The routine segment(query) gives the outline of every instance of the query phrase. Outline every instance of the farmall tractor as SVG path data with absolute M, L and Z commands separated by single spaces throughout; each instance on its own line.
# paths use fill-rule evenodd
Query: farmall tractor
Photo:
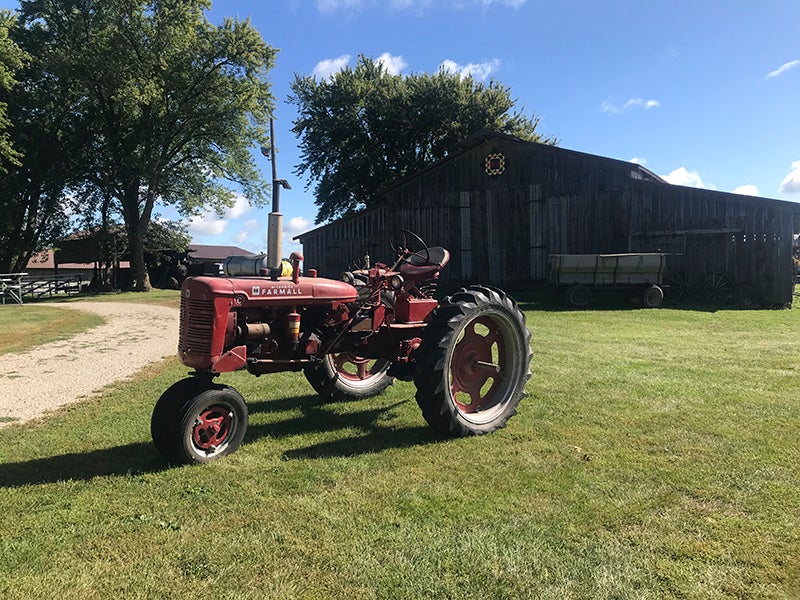
M 396 379 L 415 382 L 417 402 L 428 425 L 444 436 L 456 437 L 487 433 L 504 426 L 515 413 L 530 375 L 530 336 L 523 313 L 506 293 L 489 286 L 470 286 L 439 302 L 432 297 L 440 272 L 450 259 L 447 249 L 427 246 L 417 235 L 401 229 L 390 243 L 397 257 L 393 265 L 378 263 L 358 271 L 345 273 L 342 281 L 299 275 L 302 256 L 294 252 L 282 268 L 265 269 L 261 258 L 230 257 L 225 264 L 225 276 L 191 276 L 182 284 L 178 354 L 182 363 L 193 369 L 189 376 L 165 390 L 152 413 L 151 430 L 154 443 L 164 457 L 174 463 L 207 463 L 235 451 L 246 436 L 248 405 L 234 388 L 214 381 L 220 374 L 244 369 L 256 376 L 283 371 L 303 371 L 310 385 L 326 401 L 344 401 L 371 397 L 382 393 Z

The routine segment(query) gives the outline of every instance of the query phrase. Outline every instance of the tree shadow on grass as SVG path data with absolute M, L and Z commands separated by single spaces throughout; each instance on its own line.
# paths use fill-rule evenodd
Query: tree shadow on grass
M 349 410 L 343 413 L 337 410 L 335 404 L 323 404 L 318 396 L 305 396 L 284 400 L 263 401 L 250 404 L 250 413 L 269 412 L 276 410 L 299 409 L 302 415 L 268 424 L 257 424 L 249 426 L 246 440 L 264 437 L 281 438 L 298 435 L 331 433 L 340 430 L 357 430 L 358 434 L 285 451 L 281 457 L 288 459 L 347 457 L 380 452 L 385 450 L 437 443 L 442 440 L 427 426 L 401 427 L 394 426 L 387 420 L 398 407 L 404 405 L 407 401 L 361 410 Z M 355 406 L 368 400 L 351 402 L 347 408 Z
M 335 440 L 287 450 L 282 455 L 284 459 L 345 457 L 380 452 L 388 449 L 435 443 L 440 440 L 427 426 L 399 427 L 381 423 L 405 400 L 391 405 L 338 413 L 334 406 L 322 404 L 318 396 L 302 396 L 291 398 L 249 403 L 250 413 L 277 412 L 300 408 L 302 415 L 266 424 L 253 423 L 249 425 L 245 443 L 265 437 L 284 438 L 306 434 L 323 434 L 355 429 L 358 433 Z M 119 446 L 17 462 L 0 464 L 0 488 L 17 487 L 67 481 L 88 481 L 96 477 L 138 475 L 162 471 L 171 468 L 150 442 L 139 442 Z
M 34 485 L 64 481 L 87 481 L 96 477 L 109 476 L 137 475 L 165 470 L 168 466 L 160 457 L 152 444 L 142 442 L 79 453 L 72 453 L 13 463 L 0 464 L 0 487 L 17 487 L 27 485 Z

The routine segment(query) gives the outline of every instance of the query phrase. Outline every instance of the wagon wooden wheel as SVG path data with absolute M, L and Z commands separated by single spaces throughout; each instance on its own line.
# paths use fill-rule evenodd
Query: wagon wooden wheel
M 673 302 L 688 302 L 697 298 L 698 277 L 693 273 L 686 271 L 681 271 L 671 275 L 668 279 L 667 295 Z
M 721 273 L 709 273 L 704 276 L 703 301 L 714 306 L 721 306 L 727 303 L 730 299 L 732 295 L 734 287 L 734 281 L 728 276 Z

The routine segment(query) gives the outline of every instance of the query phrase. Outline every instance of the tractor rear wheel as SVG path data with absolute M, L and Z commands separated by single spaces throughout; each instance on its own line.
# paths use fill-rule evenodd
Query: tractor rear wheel
M 367 359 L 348 352 L 325 355 L 321 360 L 305 368 L 304 373 L 308 381 L 317 393 L 324 399 L 331 401 L 348 401 L 376 396 L 382 393 L 394 382 L 394 378 L 387 373 L 391 363 L 385 359 Z
M 430 323 L 425 329 L 420 347 L 417 351 L 414 381 L 417 388 L 416 399 L 428 424 L 440 434 L 451 437 L 485 434 L 504 427 L 509 418 L 516 414 L 517 407 L 525 392 L 525 385 L 530 376 L 530 334 L 523 314 L 514 301 L 502 291 L 485 286 L 470 286 L 445 299 L 434 312 Z
M 245 401 L 237 391 L 226 385 L 215 384 L 208 380 L 197 378 L 189 378 L 178 382 L 165 391 L 155 406 L 151 420 L 151 433 L 157 449 L 170 462 L 180 464 L 208 463 L 233 452 L 241 445 L 247 428 L 248 409 Z

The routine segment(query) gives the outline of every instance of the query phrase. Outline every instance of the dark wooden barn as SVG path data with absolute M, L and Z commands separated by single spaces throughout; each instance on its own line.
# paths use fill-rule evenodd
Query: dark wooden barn
M 446 246 L 453 257 L 441 277 L 452 282 L 484 282 L 510 287 L 532 286 L 546 281 L 548 254 L 575 254 L 659 252 L 668 253 L 668 269 L 677 285 L 698 286 L 710 280 L 755 291 L 763 305 L 791 304 L 794 280 L 792 243 L 800 213 L 800 204 L 749 196 L 671 185 L 637 164 L 525 141 L 492 132 L 481 132 L 463 141 L 455 153 L 386 190 L 382 201 L 374 207 L 297 236 L 303 246 L 306 266 L 316 268 L 322 276 L 337 277 L 369 254 L 371 260 L 388 261 L 387 231 L 399 227 L 411 229 L 432 245 Z

